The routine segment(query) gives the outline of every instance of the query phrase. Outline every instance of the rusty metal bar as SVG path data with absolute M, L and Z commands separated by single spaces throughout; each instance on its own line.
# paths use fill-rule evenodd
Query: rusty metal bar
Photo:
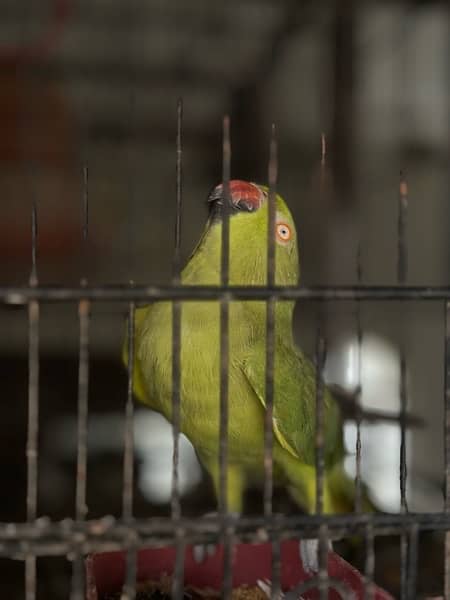
M 181 320 L 182 306 L 180 301 L 173 301 L 172 306 L 172 422 L 173 444 L 172 473 L 171 508 L 171 515 L 175 522 L 181 518 L 181 508 L 179 484 L 179 446 L 181 422 Z M 176 192 L 175 196 L 176 208 L 174 239 L 173 274 L 173 285 L 181 285 L 181 236 L 182 214 L 182 136 L 183 104 L 180 98 L 177 104 L 176 162 Z M 177 528 L 176 545 L 176 563 L 172 585 L 172 598 L 179 600 L 183 597 L 184 547 L 182 537 L 182 530 Z
M 220 443 L 219 447 L 220 451 L 219 463 L 220 475 L 220 496 L 219 500 L 220 512 L 225 515 L 228 508 L 227 490 L 228 468 L 228 390 L 229 342 L 229 305 L 226 297 L 221 299 L 220 310 L 220 355 L 221 359 L 220 368 Z M 221 256 L 220 270 L 221 274 L 221 284 L 225 289 L 229 284 L 229 247 L 230 243 L 229 236 L 230 180 L 231 145 L 230 140 L 230 124 L 229 117 L 225 116 L 223 122 L 223 171 L 222 178 L 223 190 L 222 217 Z
M 265 397 L 266 405 L 264 427 L 264 516 L 271 516 L 273 509 L 273 444 L 274 440 L 273 425 L 274 399 L 275 341 L 275 314 L 276 306 L 274 297 L 269 297 L 266 304 L 266 330 L 265 381 Z M 275 125 L 273 124 L 271 130 L 268 170 L 268 216 L 267 239 L 267 285 L 269 289 L 274 287 L 276 283 L 276 251 L 275 240 L 276 218 L 276 204 L 278 169 L 278 148 Z M 273 599 L 278 598 L 281 591 L 280 576 L 281 569 L 280 560 L 281 555 L 278 535 L 272 538 L 272 576 L 271 595 Z
M 32 299 L 28 305 L 28 417 L 26 454 L 27 464 L 27 485 L 26 506 L 27 520 L 30 524 L 37 518 L 38 480 L 38 444 L 39 422 L 39 318 L 40 312 L 38 300 Z M 31 271 L 29 281 L 30 289 L 38 286 L 37 261 L 37 237 L 38 233 L 36 200 L 33 200 L 31 218 Z M 36 557 L 31 553 L 27 553 L 25 565 L 25 600 L 34 600 L 36 596 Z
M 185 533 L 183 527 L 177 527 L 174 532 L 174 536 L 170 542 L 175 542 L 176 547 L 175 562 L 173 574 L 173 578 L 171 592 L 171 597 L 175 599 L 184 597 L 184 569 L 185 543 Z
M 365 567 L 364 596 L 364 600 L 373 600 L 374 594 L 374 583 L 373 585 L 375 562 L 374 541 L 373 528 L 368 524 L 364 534 L 366 548 Z M 356 514 L 362 513 L 362 491 L 361 468 L 361 416 L 358 411 L 356 422 L 357 437 L 356 438 L 356 469 L 355 492 L 355 504 L 354 509 Z M 357 301 L 356 308 L 356 327 L 358 354 L 358 404 L 360 404 L 362 376 L 362 344 L 363 334 L 361 320 L 361 308 L 360 301 Z M 358 285 L 361 286 L 362 276 L 361 243 L 358 243 L 356 266 Z
M 408 266 L 407 233 L 408 196 L 408 187 L 406 179 L 402 171 L 401 170 L 400 175 L 398 206 L 397 240 L 397 279 L 400 284 L 404 284 L 407 280 Z
M 219 435 L 219 511 L 222 530 L 222 536 L 224 548 L 224 570 L 222 596 L 225 600 L 232 597 L 232 537 L 227 518 L 228 507 L 228 439 L 229 401 L 229 299 L 225 297 L 220 300 L 220 412 Z M 230 265 L 230 209 L 231 203 L 230 190 L 231 153 L 230 122 L 228 114 L 223 118 L 222 175 L 223 194 L 222 213 L 221 260 L 220 268 L 221 284 L 225 289 L 229 285 Z
M 220 520 L 208 518 L 183 518 L 178 524 L 168 517 L 155 517 L 147 519 L 136 519 L 131 523 L 109 517 L 79 522 L 68 519 L 53 522 L 48 519 L 39 519 L 33 522 L 17 523 L 0 523 L 0 556 L 4 557 L 25 558 L 28 552 L 38 556 L 49 556 L 64 555 L 73 551 L 74 545 L 78 545 L 84 553 L 90 551 L 123 549 L 131 533 L 136 536 L 138 545 L 172 544 L 176 534 L 177 527 L 183 527 L 188 543 L 213 542 L 221 531 Z M 413 525 L 417 525 L 419 531 L 450 531 L 450 513 L 367 514 L 355 515 L 355 513 L 330 515 L 301 515 L 287 516 L 281 515 L 233 518 L 233 527 L 237 539 L 248 542 L 260 542 L 266 540 L 266 534 L 262 535 L 262 529 L 271 535 L 279 531 L 282 540 L 301 536 L 305 539 L 318 537 L 320 525 L 326 525 L 331 540 L 364 533 L 367 528 L 371 528 L 374 535 L 398 535 L 409 530 Z
M 356 426 L 355 462 L 356 466 L 355 489 L 355 496 L 354 509 L 356 513 L 362 512 L 362 491 L 361 468 L 361 456 L 362 452 L 361 435 L 361 418 L 360 411 L 357 411 Z M 359 408 L 361 406 L 362 384 L 362 353 L 363 335 L 361 315 L 361 303 L 357 300 L 356 307 L 356 329 L 358 357 L 358 366 L 357 385 L 358 387 L 357 402 Z M 356 266 L 358 286 L 361 286 L 362 278 L 362 269 L 361 242 L 359 242 L 357 247 Z
M 316 504 L 315 511 L 318 516 L 324 515 L 324 479 L 325 475 L 324 440 L 325 406 L 324 393 L 323 371 L 325 364 L 326 351 L 325 340 L 322 330 L 322 315 L 320 310 L 317 322 L 316 345 L 316 396 L 315 400 L 316 404 L 315 415 L 315 467 L 316 479 L 315 483 L 316 495 Z M 328 543 L 328 532 L 326 524 L 322 523 L 319 528 L 318 559 L 318 583 L 320 600 L 324 600 L 328 597 L 329 583 L 327 567 Z
M 265 396 L 266 406 L 264 428 L 264 514 L 269 517 L 272 513 L 273 479 L 273 413 L 274 391 L 275 343 L 275 299 L 268 297 L 266 307 L 266 332 L 265 381 Z M 268 220 L 267 243 L 267 282 L 269 289 L 275 285 L 275 230 L 276 208 L 276 190 L 278 166 L 277 161 L 277 143 L 274 126 L 272 126 L 268 172 L 269 191 L 268 198 Z
M 445 502 L 444 507 L 445 513 L 445 518 L 450 518 L 450 301 L 447 301 L 444 306 L 444 323 L 445 330 L 444 363 L 444 437 L 445 450 L 444 454 L 445 466 Z M 450 531 L 446 531 L 445 538 L 444 586 L 444 594 L 445 600 L 450 600 Z
M 326 357 L 325 339 L 322 332 L 323 326 L 323 304 L 321 303 L 318 310 L 316 326 L 316 343 L 315 356 L 316 360 L 315 383 L 315 492 L 315 511 L 317 515 L 324 515 L 324 472 L 325 468 L 324 449 L 324 425 L 325 413 L 323 373 Z M 319 529 L 317 552 L 318 572 L 317 576 L 320 600 L 324 600 L 328 597 L 329 581 L 327 569 L 328 541 L 327 527 L 322 524 Z M 321 133 L 321 142 L 320 183 L 320 193 L 325 194 L 327 142 L 325 133 Z
M 79 335 L 78 382 L 77 423 L 77 455 L 76 478 L 75 507 L 75 517 L 77 521 L 83 521 L 87 515 L 86 492 L 87 468 L 88 403 L 89 371 L 89 336 L 90 302 L 86 300 L 80 300 L 78 307 Z M 84 558 L 81 552 L 75 552 L 72 571 L 71 600 L 83 600 L 85 595 L 84 586 Z M 83 252 L 85 249 L 89 231 L 89 206 L 88 183 L 88 168 L 86 164 L 83 169 L 82 227 Z M 83 277 L 79 283 L 83 287 L 87 285 L 87 280 Z M 85 252 L 83 258 L 87 258 Z
M 130 301 L 128 307 L 127 338 L 128 347 L 127 376 L 127 392 L 125 406 L 122 500 L 122 514 L 124 521 L 133 524 L 134 478 L 134 404 L 133 397 L 135 364 L 135 301 Z M 128 212 L 129 216 L 127 231 L 128 269 L 130 288 L 134 284 L 132 275 L 134 263 L 133 258 L 134 243 L 135 207 L 135 179 L 133 175 L 132 166 L 133 162 L 131 153 L 129 149 L 126 153 L 126 161 L 128 196 Z M 122 591 L 121 600 L 134 600 L 136 592 L 137 558 L 136 535 L 130 528 L 124 547 L 127 551 L 126 556 L 125 582 Z M 127 135 L 132 136 L 134 129 L 136 95 L 134 85 L 132 81 L 130 87 L 123 87 L 128 104 Z M 126 5 L 129 10 L 125 10 L 123 16 L 126 21 L 133 12 L 133 3 L 131 2 Z
M 406 496 L 407 463 L 406 448 L 406 417 L 407 403 L 406 362 L 404 345 L 402 341 L 400 357 L 400 426 L 401 430 L 400 453 L 400 472 L 399 476 L 400 484 L 400 496 L 401 504 L 400 509 L 402 513 L 408 512 L 408 508 Z M 410 576 L 408 572 L 408 537 L 406 533 L 401 535 L 400 545 L 401 581 L 401 599 L 407 598 L 407 592 L 408 580 Z
M 365 535 L 366 554 L 365 559 L 365 570 L 364 568 L 365 575 L 364 600 L 373 600 L 375 595 L 374 586 L 375 559 L 374 542 L 374 532 L 373 523 L 368 523 L 364 531 Z
M 400 426 L 401 430 L 400 453 L 400 475 L 399 473 L 401 504 L 400 509 L 402 513 L 408 512 L 406 493 L 407 464 L 406 459 L 406 427 L 405 422 L 406 418 L 407 398 L 406 375 L 406 363 L 404 346 L 402 341 L 400 356 Z M 400 557 L 401 579 L 401 596 L 402 600 L 407 599 L 407 592 L 408 580 L 410 576 L 408 572 L 408 537 L 406 533 L 402 533 L 400 540 Z
M 83 299 L 92 301 L 127 302 L 149 302 L 161 300 L 194 300 L 198 301 L 219 300 L 225 298 L 231 300 L 266 300 L 271 297 L 282 300 L 363 301 L 450 301 L 450 286 L 365 286 L 361 288 L 357 286 L 313 286 L 309 287 L 285 286 L 277 286 L 270 290 L 265 286 L 180 286 L 136 285 L 132 287 L 120 285 L 106 285 L 104 286 L 69 287 L 61 286 L 0 286 L 0 302 L 12 305 L 25 305 L 32 300 L 43 302 L 78 302 Z
M 77 521 L 83 521 L 86 517 L 87 512 L 86 497 L 87 455 L 88 399 L 89 371 L 89 329 L 90 305 L 89 301 L 81 300 L 78 311 L 79 319 L 79 359 L 78 382 L 78 411 L 77 434 L 77 457 L 76 480 L 76 501 L 75 512 Z M 84 577 L 83 558 L 81 554 L 74 558 L 72 588 L 72 600 L 82 600 L 84 596 L 83 585 Z
M 271 589 L 271 598 L 274 600 L 279 600 L 282 594 L 281 583 L 281 573 L 282 569 L 281 556 L 281 536 L 283 531 L 275 517 L 275 527 L 271 534 L 272 544 L 272 559 L 271 570 L 272 574 Z
M 418 538 L 419 534 L 417 525 L 413 524 L 409 529 L 408 540 L 408 578 L 406 590 L 406 598 L 409 600 L 416 600 L 417 596 L 417 578 L 418 556 Z
M 122 505 L 122 514 L 124 522 L 133 524 L 133 500 L 134 470 L 134 407 L 133 398 L 134 376 L 135 346 L 135 303 L 130 301 L 128 314 L 127 333 L 128 352 L 127 375 L 127 395 L 125 408 L 123 474 Z M 126 580 L 123 592 L 123 600 L 134 600 L 136 592 L 136 552 L 134 542 L 134 534 L 130 533 L 126 541 L 127 555 L 126 576 Z
M 83 555 L 79 551 L 77 547 L 74 551 L 72 569 L 71 591 L 70 596 L 71 600 L 85 600 L 85 590 L 84 586 L 85 576 L 85 570 L 84 559 Z M 68 556 L 69 557 L 73 556 L 70 553 Z
M 35 198 L 32 203 L 31 216 L 31 270 L 29 280 L 29 286 L 32 288 L 36 288 L 38 285 L 37 262 L 37 245 L 38 227 L 37 206 Z
M 89 169 L 86 164 L 83 169 L 83 218 L 83 241 L 86 241 L 88 239 L 89 229 Z
M 324 423 L 324 393 L 323 372 L 325 361 L 325 341 L 323 336 L 321 323 L 318 320 L 317 329 L 316 352 L 316 409 L 315 413 L 316 417 L 315 430 L 315 456 L 316 478 L 316 507 L 315 509 L 317 514 L 323 514 L 324 490 L 324 437 L 323 433 Z
M 315 403 L 315 479 L 315 510 L 317 515 L 323 515 L 324 510 L 324 471 L 325 467 L 324 454 L 324 420 L 325 414 L 323 372 L 325 364 L 325 340 L 322 334 L 323 322 L 323 304 L 320 304 L 316 324 L 316 343 L 315 356 L 316 360 Z M 319 529 L 319 537 L 317 550 L 318 554 L 318 587 L 320 600 L 325 600 L 328 596 L 328 586 L 327 557 L 328 549 L 327 530 L 322 524 Z M 326 178 L 327 144 L 326 134 L 322 131 L 321 139 L 320 184 L 320 195 L 325 194 Z
M 136 533 L 131 529 L 128 536 L 124 539 L 122 549 L 126 550 L 126 560 L 125 581 L 122 592 L 121 600 L 133 600 L 136 596 L 137 559 L 137 548 Z
M 399 476 L 400 482 L 401 512 L 408 512 L 406 496 L 407 463 L 406 446 L 406 413 L 408 401 L 407 392 L 407 384 L 406 357 L 405 342 L 402 337 L 400 348 L 400 423 L 401 431 L 400 454 L 400 472 Z M 406 283 L 408 272 L 407 229 L 408 195 L 408 188 L 406 180 L 402 171 L 400 175 L 398 202 L 398 219 L 397 230 L 398 246 L 397 269 L 397 281 L 401 285 Z M 405 533 L 401 535 L 400 544 L 401 594 L 402 600 L 407 599 L 407 594 L 408 580 L 410 576 L 408 572 L 408 535 Z
M 176 145 L 176 212 L 174 238 L 173 276 L 174 285 L 180 285 L 181 281 L 181 239 L 182 217 L 183 185 L 183 136 L 183 101 L 180 97 L 177 102 L 177 122 Z

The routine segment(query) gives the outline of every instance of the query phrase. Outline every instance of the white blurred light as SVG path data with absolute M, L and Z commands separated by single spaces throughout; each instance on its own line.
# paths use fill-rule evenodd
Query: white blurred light
M 331 383 L 336 383 L 350 390 L 354 390 L 359 383 L 362 388 L 361 403 L 364 408 L 376 409 L 395 412 L 399 410 L 400 361 L 398 351 L 388 342 L 372 334 L 365 334 L 360 349 L 356 336 L 344 340 L 330 350 L 325 371 L 326 380 Z M 363 481 L 367 484 L 372 498 L 380 509 L 390 512 L 398 511 L 400 507 L 400 489 L 399 482 L 400 460 L 400 426 L 395 423 L 382 423 L 371 425 L 362 423 L 360 431 L 362 447 L 361 460 L 361 473 Z M 356 474 L 356 424 L 349 421 L 344 428 L 344 438 L 346 450 L 349 454 L 344 462 L 347 473 L 354 478 Z
M 171 425 L 158 413 L 145 409 L 136 409 L 134 417 L 134 452 L 139 461 L 137 473 L 139 487 L 144 496 L 150 501 L 156 504 L 165 503 L 170 500 L 172 481 L 173 436 Z M 90 455 L 123 452 L 123 436 L 124 418 L 122 414 L 111 413 L 107 414 L 94 414 L 90 416 L 88 428 L 88 446 Z M 194 449 L 185 436 L 181 434 L 179 442 L 179 490 L 181 495 L 187 493 L 201 481 L 202 473 Z M 77 424 L 75 416 L 59 418 L 53 428 L 52 445 L 58 447 L 58 455 L 69 460 L 76 456 L 77 434 Z
M 135 415 L 135 448 L 136 456 L 140 459 L 139 478 L 138 483 L 141 491 L 146 498 L 156 504 L 162 504 L 170 501 L 172 486 L 172 475 L 173 441 L 172 426 L 160 414 L 146 410 L 138 410 Z M 201 469 L 192 445 L 182 433 L 179 440 L 179 489 L 181 496 L 195 487 L 200 481 L 202 476 Z

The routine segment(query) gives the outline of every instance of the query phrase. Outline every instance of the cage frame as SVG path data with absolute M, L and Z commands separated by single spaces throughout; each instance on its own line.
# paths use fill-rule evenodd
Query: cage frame
M 0 304 L 28 307 L 28 405 L 26 523 L 0 523 L 0 556 L 25 560 L 25 599 L 36 599 L 36 558 L 42 556 L 68 556 L 73 562 L 71 600 L 82 600 L 85 596 L 84 555 L 121 549 L 127 551 L 127 575 L 122 597 L 132 600 L 136 595 L 137 549 L 150 545 L 176 545 L 176 558 L 171 595 L 177 599 L 183 597 L 183 557 L 186 543 L 224 543 L 224 563 L 223 598 L 230 598 L 232 589 L 232 549 L 237 540 L 252 542 L 270 540 L 272 544 L 272 599 L 280 594 L 280 542 L 288 537 L 319 538 L 319 571 L 313 583 L 318 586 L 321 599 L 326 598 L 330 584 L 326 567 L 328 540 L 358 534 L 366 538 L 366 597 L 370 598 L 374 569 L 374 537 L 393 533 L 401 537 L 401 599 L 415 598 L 419 532 L 445 530 L 445 598 L 450 598 L 450 286 L 407 286 L 408 257 L 406 240 L 408 192 L 405 176 L 400 174 L 398 201 L 398 221 L 397 286 L 362 286 L 360 248 L 357 259 L 357 286 L 275 286 L 275 203 L 278 169 L 276 129 L 272 126 L 268 166 L 269 208 L 267 286 L 229 286 L 229 211 L 227 201 L 223 203 L 221 262 L 221 284 L 217 286 L 186 286 L 181 284 L 181 246 L 183 191 L 183 151 L 182 144 L 183 104 L 180 98 L 177 103 L 175 203 L 176 212 L 172 285 L 91 285 L 83 278 L 78 286 L 43 286 L 38 280 L 38 214 L 36 200 L 32 203 L 31 226 L 31 270 L 28 286 L 0 286 Z M 273 513 L 272 419 L 274 388 L 274 307 L 277 300 L 315 300 L 321 303 L 348 301 L 356 303 L 357 337 L 361 345 L 360 303 L 367 301 L 428 301 L 442 304 L 444 317 L 444 405 L 445 489 L 444 510 L 438 513 L 410 513 L 407 506 L 406 489 L 406 416 L 407 410 L 406 361 L 403 347 L 400 352 L 400 423 L 401 427 L 400 470 L 401 510 L 399 515 L 365 514 L 361 512 L 361 481 L 360 472 L 361 442 L 357 420 L 355 513 L 345 515 L 323 515 L 324 458 L 323 453 L 323 371 L 325 350 L 320 318 L 317 323 L 316 372 L 316 514 L 288 516 Z M 220 303 L 220 444 L 219 448 L 220 484 L 219 513 L 217 517 L 187 518 L 182 515 L 178 474 L 181 394 L 180 386 L 181 304 L 188 300 L 205 301 L 214 300 Z M 134 316 L 137 303 L 172 300 L 172 363 L 173 449 L 171 516 L 136 519 L 133 515 L 133 398 Z M 79 329 L 77 453 L 75 519 L 53 520 L 38 516 L 39 349 L 39 308 L 42 303 L 75 303 L 78 307 Z M 122 516 L 119 520 L 109 516 L 99 519 L 87 519 L 86 496 L 89 360 L 89 326 L 91 305 L 99 301 L 126 303 L 128 307 L 128 366 L 124 440 Z M 257 517 L 229 515 L 226 498 L 228 447 L 228 345 L 229 303 L 235 300 L 259 300 L 267 302 L 266 329 L 266 385 L 264 515 Z M 223 118 L 222 180 L 225 200 L 230 197 L 231 153 L 230 121 L 227 115 Z M 89 229 L 88 166 L 83 168 L 83 240 L 87 240 Z M 322 170 L 325 166 L 326 146 L 322 135 Z M 299 595 L 308 588 L 308 583 L 295 591 Z

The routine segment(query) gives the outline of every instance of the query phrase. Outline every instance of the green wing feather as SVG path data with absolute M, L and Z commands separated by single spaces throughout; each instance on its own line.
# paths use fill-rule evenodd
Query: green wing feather
M 138 358 L 136 349 L 139 345 L 144 330 L 143 325 L 148 310 L 151 310 L 151 306 L 146 306 L 141 308 L 137 308 L 135 312 L 135 317 L 134 332 L 135 336 L 134 341 L 134 354 L 133 377 L 133 392 L 139 401 L 153 408 L 153 405 L 146 391 L 146 387 L 144 381 L 141 364 Z M 122 349 L 122 360 L 125 366 L 128 367 L 128 348 L 129 344 L 128 337 L 128 319 Z
M 281 446 L 304 463 L 313 465 L 315 460 L 315 418 L 316 396 L 316 369 L 309 359 L 294 347 L 286 345 L 277 339 L 275 351 L 273 424 L 275 435 Z M 338 406 L 328 390 L 324 387 L 325 416 L 324 421 L 324 439 L 325 461 L 328 466 L 341 460 L 343 455 L 342 424 Z M 266 407 L 265 392 L 265 375 L 266 349 L 264 343 L 257 343 L 243 362 L 243 371 L 261 403 Z

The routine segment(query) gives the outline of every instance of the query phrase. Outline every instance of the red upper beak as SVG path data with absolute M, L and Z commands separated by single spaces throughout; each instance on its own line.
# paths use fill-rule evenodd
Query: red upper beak
M 263 191 L 256 184 L 241 180 L 231 180 L 229 184 L 230 197 L 231 201 L 231 208 L 233 212 L 237 211 L 254 212 L 260 208 L 264 200 L 265 196 Z M 212 207 L 216 209 L 223 205 L 224 197 L 224 191 L 223 184 L 218 184 L 208 197 L 208 202 L 212 203 Z

